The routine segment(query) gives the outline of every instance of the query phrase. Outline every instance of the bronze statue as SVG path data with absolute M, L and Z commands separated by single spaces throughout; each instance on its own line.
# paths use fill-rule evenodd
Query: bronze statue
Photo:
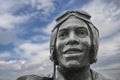
M 23 76 L 18 78 L 17 80 L 110 80 L 108 79 L 107 79 L 98 73 L 90 69 L 90 65 L 96 62 L 97 58 L 96 59 L 98 48 L 98 43 L 99 33 L 98 29 L 94 26 L 90 19 L 91 17 L 87 12 L 79 10 L 75 10 L 73 11 L 67 11 L 61 15 L 61 16 L 56 19 L 57 24 L 56 25 L 52 31 L 50 43 L 50 55 L 51 53 L 50 59 L 53 61 L 54 65 L 54 72 L 52 77 L 42 77 L 34 75 Z

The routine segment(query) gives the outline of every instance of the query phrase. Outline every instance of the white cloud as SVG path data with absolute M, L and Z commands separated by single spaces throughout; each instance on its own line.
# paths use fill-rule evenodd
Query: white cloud
M 55 7 L 54 6 L 54 0 L 20 0 L 19 2 L 16 0 L 10 0 L 6 2 L 7 1 L 1 0 L 0 1 L 0 13 L 7 13 L 5 12 L 9 13 L 8 12 L 12 13 L 22 8 L 28 6 L 26 5 L 31 5 L 28 7 L 33 9 L 40 10 L 44 10 L 40 12 L 44 13 L 49 12 L 50 15 L 50 12 L 54 11 Z
M 6 29 L 7 30 L 15 28 L 16 24 L 24 23 L 25 21 L 29 19 L 29 17 L 27 16 L 15 16 L 11 14 L 1 14 L 0 17 L 0 28 Z
M 5 0 L 0 0 L 0 18 L 1 16 L 0 21 L 0 28 L 6 29 L 10 29 L 14 28 L 16 24 L 21 23 L 23 23 L 27 18 L 28 20 L 28 16 L 16 16 L 12 14 L 14 13 L 18 10 L 26 5 L 25 1 L 23 0 L 19 1 L 19 2 L 15 0 L 3 1 Z
M 48 41 L 49 40 L 49 36 L 37 35 L 31 38 L 32 41 L 38 41 L 36 42 L 40 41 L 38 42 L 43 41 L 47 40 Z
M 115 33 L 119 28 L 120 30 L 119 24 L 120 26 L 120 17 L 119 19 L 120 13 L 120 7 L 119 9 L 117 5 L 116 7 L 116 3 L 115 5 L 112 1 L 109 3 L 103 1 L 105 0 L 94 0 L 92 1 L 86 5 L 82 7 L 82 9 L 87 11 L 88 12 L 92 15 L 92 20 L 93 22 L 99 30 L 100 31 L 100 35 L 101 37 L 105 37 L 111 35 L 113 33 Z
M 114 55 L 118 53 L 120 53 L 119 48 L 120 50 L 120 43 L 119 45 L 120 41 L 120 36 L 119 38 L 120 33 L 116 34 L 115 36 L 111 37 L 108 39 L 101 41 L 98 54 L 99 57 L 102 57 Z
M 41 43 L 32 43 L 28 42 L 30 43 L 24 43 L 19 45 L 19 46 L 15 48 L 16 53 L 19 53 L 20 57 L 24 58 L 22 59 L 27 59 L 28 62 L 26 63 L 26 67 L 33 66 L 37 64 L 39 64 L 44 63 L 42 62 L 49 59 L 49 43 L 48 42 L 41 44 L 43 43 L 39 44 Z
M 48 15 L 53 12 L 55 8 L 54 5 L 53 1 L 51 0 L 31 0 L 31 3 L 32 7 L 37 9 L 38 10 L 44 10 L 40 13 L 47 15 Z
M 22 64 L 23 66 L 26 62 L 24 60 L 20 60 L 16 61 L 18 60 L 14 60 L 6 61 L 0 60 L 0 70 L 21 70 L 22 68 Z
M 10 0 L 8 1 L 0 0 L 0 14 L 8 13 L 12 13 L 25 5 L 27 5 L 29 0 L 23 1 L 25 0 L 20 0 L 19 2 L 16 0 Z

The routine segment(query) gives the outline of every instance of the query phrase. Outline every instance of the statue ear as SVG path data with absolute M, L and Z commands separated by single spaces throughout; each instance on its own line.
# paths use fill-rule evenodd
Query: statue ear
M 96 62 L 97 61 L 97 57 L 99 42 L 98 44 L 99 35 L 99 31 L 98 30 L 93 24 L 89 23 L 88 22 L 88 26 L 92 36 L 91 37 L 92 44 L 90 54 L 91 52 L 90 57 L 90 62 L 91 64 Z
M 57 37 L 58 29 L 60 28 L 54 28 L 52 31 L 52 33 L 50 39 L 50 60 L 52 61 L 57 65 L 58 64 L 57 57 L 57 53 L 55 48 Z
M 97 60 L 97 56 L 96 52 L 95 45 L 92 45 L 91 48 L 91 52 L 89 52 L 93 54 L 90 54 L 90 62 L 91 64 L 96 62 Z
M 50 57 L 51 62 L 52 61 L 57 65 L 58 65 L 57 54 L 56 50 L 54 49 L 56 48 L 51 48 L 54 50 L 51 50 Z
M 51 78 L 42 76 L 32 75 L 26 75 L 24 76 L 18 77 L 17 80 L 54 80 Z

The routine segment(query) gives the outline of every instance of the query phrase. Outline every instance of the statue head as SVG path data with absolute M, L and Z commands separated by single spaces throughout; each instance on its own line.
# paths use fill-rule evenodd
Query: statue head
M 53 30 L 52 31 L 50 43 L 50 50 L 51 56 L 50 58 L 55 64 L 56 65 L 62 66 L 68 68 L 78 68 L 86 66 L 91 64 L 95 62 L 96 62 L 97 58 L 96 59 L 98 48 L 98 40 L 99 34 L 98 30 L 93 24 L 90 19 L 91 17 L 87 12 L 78 10 L 74 10 L 76 11 L 67 11 L 61 15 L 56 19 L 56 24 Z

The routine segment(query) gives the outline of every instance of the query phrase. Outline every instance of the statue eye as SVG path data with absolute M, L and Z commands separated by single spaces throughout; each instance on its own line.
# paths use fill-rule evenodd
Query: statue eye
M 85 31 L 81 31 L 80 30 L 79 34 L 83 35 L 87 33 Z
M 88 32 L 86 30 L 82 29 L 78 29 L 77 32 L 78 36 L 83 37 L 87 36 L 88 34 Z
M 67 36 L 67 32 L 59 32 L 58 35 L 59 38 L 65 38 Z

